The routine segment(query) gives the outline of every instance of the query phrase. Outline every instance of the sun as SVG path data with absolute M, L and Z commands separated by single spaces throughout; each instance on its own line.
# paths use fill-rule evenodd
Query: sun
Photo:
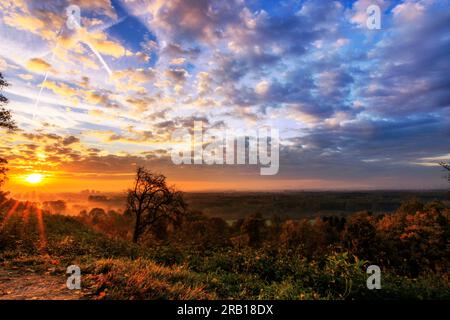
M 27 176 L 25 180 L 29 183 L 32 184 L 36 184 L 41 183 L 44 177 L 42 174 L 34 173 L 36 174 L 31 174 Z

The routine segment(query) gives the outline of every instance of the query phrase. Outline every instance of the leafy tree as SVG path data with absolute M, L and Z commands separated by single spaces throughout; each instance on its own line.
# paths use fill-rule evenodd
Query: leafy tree
M 0 127 L 5 128 L 9 130 L 14 130 L 18 129 L 12 117 L 10 110 L 5 109 L 4 107 L 8 102 L 8 100 L 1 92 L 4 88 L 9 86 L 9 84 L 4 78 L 2 74 L 0 72 Z
M 8 103 L 8 99 L 4 96 L 3 96 L 1 92 L 5 87 L 9 86 L 9 83 L 4 79 L 2 74 L 0 72 L 0 128 L 5 128 L 11 131 L 16 130 L 17 127 L 13 119 L 10 111 L 3 107 Z M 0 187 L 5 183 L 6 177 L 7 168 L 5 166 L 7 163 L 6 159 L 0 158 Z
M 424 205 L 419 199 L 415 198 L 411 198 L 401 203 L 400 207 L 396 210 L 396 214 L 397 213 L 405 215 L 410 214 L 415 214 L 415 213 L 423 210 Z
M 349 217 L 342 235 L 344 246 L 352 253 L 359 257 L 372 261 L 377 261 L 378 250 L 377 246 L 377 241 L 376 218 L 367 212 L 360 212 Z
M 65 210 L 67 210 L 67 205 L 65 201 L 61 200 L 58 200 L 54 201 L 47 201 L 43 202 L 43 206 L 44 210 L 48 211 L 55 214 L 59 214 L 64 213 Z
M 0 188 L 5 183 L 6 177 L 7 168 L 5 166 L 7 163 L 6 159 L 0 158 Z M 0 190 L 0 194 L 1 196 L 1 192 Z
M 224 219 L 217 217 L 208 218 L 200 212 L 194 212 L 196 211 L 187 213 L 180 229 L 178 230 L 170 240 L 172 244 L 174 240 L 181 244 L 192 246 L 202 250 L 225 247 L 230 244 L 229 238 L 230 236 L 229 227 Z
M 127 202 L 127 210 L 133 213 L 135 219 L 135 223 L 133 235 L 133 242 L 136 244 L 141 236 L 162 220 L 166 219 L 176 221 L 186 212 L 186 204 L 182 196 L 182 193 L 166 185 L 166 176 L 151 172 L 140 166 L 137 170 L 134 187 L 128 191 Z
M 270 220 L 270 237 L 271 241 L 275 241 L 279 240 L 279 236 L 281 232 L 283 223 L 284 222 L 283 218 L 279 215 L 277 214 L 273 214 Z
M 260 213 L 256 213 L 249 216 L 245 218 L 241 227 L 241 230 L 243 233 L 248 235 L 248 242 L 249 246 L 254 247 L 259 247 L 262 241 L 262 235 L 265 222 Z
M 88 216 L 92 219 L 92 223 L 94 224 L 98 224 L 104 220 L 106 216 L 106 213 L 104 209 L 102 208 L 94 208 L 89 212 Z
M 317 217 L 313 222 L 308 219 L 303 219 L 299 221 L 289 220 L 285 221 L 282 225 L 279 239 L 281 244 L 285 247 L 295 249 L 299 252 L 301 252 L 303 256 L 309 259 L 320 256 L 323 254 L 326 248 L 326 223 Z
M 442 202 L 434 201 L 427 204 L 421 209 L 407 212 L 399 210 L 394 214 L 384 216 L 377 224 L 378 241 L 377 245 L 380 249 L 381 260 L 390 267 L 395 269 L 397 273 L 402 274 L 410 275 L 415 277 L 427 270 L 438 272 L 449 268 L 450 244 L 449 240 L 450 232 L 450 217 L 448 208 Z M 410 206 L 411 201 L 407 201 L 404 206 Z

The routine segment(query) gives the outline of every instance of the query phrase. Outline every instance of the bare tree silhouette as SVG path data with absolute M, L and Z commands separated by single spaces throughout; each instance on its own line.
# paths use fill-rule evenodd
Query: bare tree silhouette
M 440 167 L 441 166 L 448 171 L 450 171 L 450 164 L 446 162 L 439 162 Z M 450 172 L 447 177 L 448 181 L 450 181 Z
M 170 219 L 176 221 L 178 217 L 186 211 L 186 205 L 182 197 L 182 193 L 167 186 L 165 176 L 151 172 L 140 166 L 137 170 L 134 187 L 128 191 L 127 204 L 127 209 L 135 215 L 135 224 L 133 236 L 133 242 L 136 244 L 141 236 L 162 219 Z

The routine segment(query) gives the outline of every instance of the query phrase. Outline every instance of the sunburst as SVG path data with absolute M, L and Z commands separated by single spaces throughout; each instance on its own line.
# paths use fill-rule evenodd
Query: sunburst
M 37 173 L 35 173 L 28 175 L 25 179 L 28 183 L 33 184 L 38 184 L 42 182 L 44 178 L 45 177 L 41 174 Z

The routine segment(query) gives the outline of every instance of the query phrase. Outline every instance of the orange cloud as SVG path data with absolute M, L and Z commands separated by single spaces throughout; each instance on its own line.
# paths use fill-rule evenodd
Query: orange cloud
M 72 99 L 77 95 L 78 91 L 75 89 L 63 83 L 59 84 L 51 81 L 47 81 L 43 84 L 44 88 L 47 88 L 51 90 L 55 93 L 61 96 L 70 98 Z
M 54 73 L 55 72 L 51 64 L 40 58 L 33 58 L 28 61 L 26 66 L 28 69 L 29 70 L 35 72 L 41 72 L 43 73 L 49 71 Z
M 11 13 L 11 14 L 5 17 L 4 18 L 4 22 L 8 25 L 14 27 L 18 29 L 25 30 L 35 33 L 37 33 L 45 27 L 45 23 L 40 19 L 30 15 L 21 15 L 17 13 Z

